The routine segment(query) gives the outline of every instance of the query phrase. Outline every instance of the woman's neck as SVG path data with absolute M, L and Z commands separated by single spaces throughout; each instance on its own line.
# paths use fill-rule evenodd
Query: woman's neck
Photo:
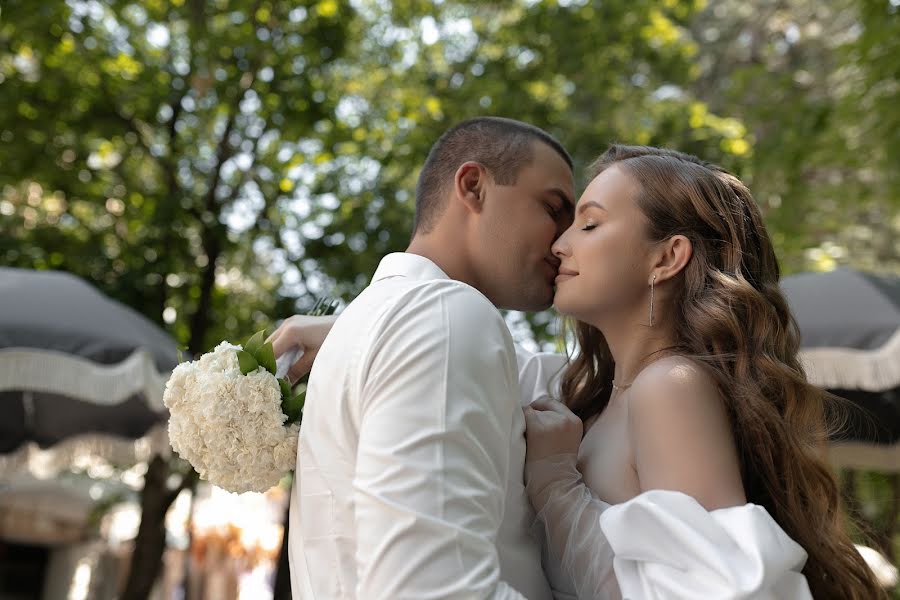
M 629 386 L 641 370 L 654 360 L 660 358 L 664 355 L 663 351 L 674 346 L 674 330 L 662 319 L 654 316 L 654 324 L 650 327 L 645 316 L 643 321 L 638 318 L 628 318 L 613 320 L 598 327 L 605 337 L 615 364 L 614 379 L 617 386 Z

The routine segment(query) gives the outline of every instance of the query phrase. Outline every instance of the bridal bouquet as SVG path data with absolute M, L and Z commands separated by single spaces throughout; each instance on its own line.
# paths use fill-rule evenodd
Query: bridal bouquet
M 171 447 L 192 465 L 201 478 L 231 492 L 267 491 L 295 466 L 297 441 L 305 394 L 305 389 L 295 394 L 288 379 L 277 377 L 276 372 L 285 371 L 298 358 L 297 353 L 279 359 L 282 369 L 277 369 L 272 344 L 264 341 L 264 331 L 254 334 L 243 346 L 223 342 L 197 360 L 181 363 L 173 371 L 166 385 L 163 400 L 170 413 L 168 431 Z M 335 310 L 336 303 L 319 301 L 311 314 L 329 314 Z

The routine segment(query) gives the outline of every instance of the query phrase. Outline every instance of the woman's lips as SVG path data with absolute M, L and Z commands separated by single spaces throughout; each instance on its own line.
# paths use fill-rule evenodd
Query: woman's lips
M 555 280 L 557 284 L 561 282 L 572 278 L 573 277 L 578 275 L 578 272 L 560 266 L 558 274 Z

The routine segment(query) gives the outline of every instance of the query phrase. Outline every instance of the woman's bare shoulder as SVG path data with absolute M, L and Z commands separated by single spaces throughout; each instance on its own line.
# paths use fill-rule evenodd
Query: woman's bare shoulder
M 702 422 L 720 427 L 729 425 L 721 392 L 707 367 L 689 358 L 675 354 L 655 361 L 640 372 L 631 386 L 628 401 L 631 420 L 638 419 L 647 422 L 647 426 L 673 426 L 686 419 L 694 420 L 699 415 L 703 415 Z
M 654 393 L 662 391 L 673 392 L 685 392 L 709 394 L 718 397 L 718 391 L 712 374 L 707 367 L 692 359 L 681 355 L 671 355 L 655 361 L 642 370 L 635 379 L 632 386 L 633 390 L 639 390 L 644 393 Z
M 642 489 L 672 489 L 693 495 L 708 509 L 741 503 L 743 496 L 739 467 L 732 429 L 723 394 L 709 370 L 698 362 L 682 356 L 671 356 L 656 361 L 641 372 L 632 385 L 628 399 L 629 427 Z

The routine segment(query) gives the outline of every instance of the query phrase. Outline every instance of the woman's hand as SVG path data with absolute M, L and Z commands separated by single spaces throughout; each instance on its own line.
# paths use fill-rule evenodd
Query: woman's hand
M 554 400 L 546 399 L 536 401 L 524 409 L 526 424 L 526 460 L 530 462 L 561 454 L 577 454 L 583 435 L 583 422 L 563 404 Z
M 295 383 L 311 370 L 314 360 L 321 346 L 337 317 L 333 315 L 322 316 L 294 315 L 283 322 L 267 340 L 272 342 L 276 358 L 295 346 L 303 348 L 304 352 L 301 358 L 291 366 L 287 376 L 291 382 Z

